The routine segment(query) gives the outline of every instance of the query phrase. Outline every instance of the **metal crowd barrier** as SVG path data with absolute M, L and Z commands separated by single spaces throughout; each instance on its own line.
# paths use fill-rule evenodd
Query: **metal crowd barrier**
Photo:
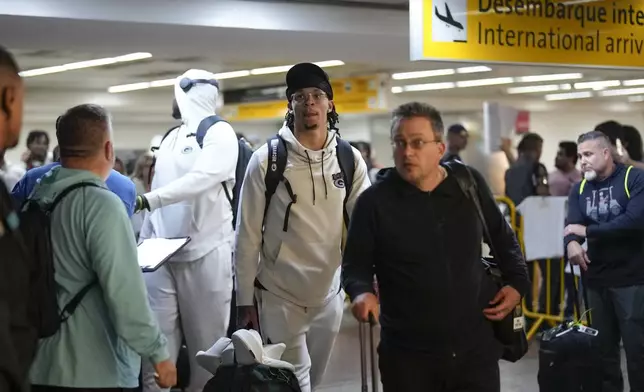
M 553 326 L 564 321 L 565 299 L 565 261 L 562 257 L 559 264 L 560 268 L 556 273 L 560 274 L 560 283 L 558 289 L 560 293 L 559 309 L 551 309 L 552 305 L 551 300 L 553 293 L 552 281 L 551 277 L 553 272 L 551 267 L 552 259 L 547 259 L 545 263 L 546 267 L 546 271 L 540 271 L 539 263 L 536 261 L 531 261 L 533 270 L 532 295 L 532 304 L 527 305 L 525 297 L 522 302 L 522 306 L 525 318 L 534 320 L 531 326 L 526 333 L 529 340 L 535 336 L 544 322 Z M 525 255 L 525 248 L 523 234 L 524 226 L 523 217 L 517 213 L 514 203 L 508 198 L 504 196 L 495 197 L 497 204 L 516 235 L 521 248 Z M 545 305 L 545 313 L 538 312 L 539 295 L 540 281 L 544 282 L 546 292 Z M 578 310 L 575 306 L 574 313 L 574 317 L 576 321 L 579 317 Z M 578 277 L 575 276 L 575 280 L 574 284 L 579 287 Z

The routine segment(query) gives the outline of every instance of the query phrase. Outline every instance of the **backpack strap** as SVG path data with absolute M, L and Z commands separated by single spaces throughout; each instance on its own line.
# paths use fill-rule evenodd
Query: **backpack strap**
M 452 160 L 443 164 L 447 167 L 449 173 L 453 175 L 457 181 L 459 187 L 466 197 L 471 200 L 475 207 L 477 214 L 482 225 L 484 237 L 489 242 L 489 246 L 493 255 L 498 258 L 498 254 L 495 249 L 483 211 L 478 194 L 478 187 L 473 175 L 469 168 L 461 162 Z
M 630 199 L 630 192 L 628 186 L 628 182 L 629 174 L 631 170 L 633 167 L 631 164 L 627 169 L 625 176 L 624 183 L 625 192 L 628 198 Z
M 265 177 L 265 205 L 262 226 L 262 230 L 264 230 L 266 218 L 270 201 L 280 182 L 283 182 L 291 200 L 287 207 L 284 220 L 283 231 L 287 231 L 290 212 L 293 203 L 297 202 L 297 195 L 295 195 L 289 182 L 284 176 L 284 172 L 287 164 L 287 148 L 285 140 L 279 134 L 271 137 L 267 140 L 268 156 L 268 162 Z
M 352 191 L 355 168 L 355 158 L 352 147 L 346 140 L 336 137 L 337 144 L 336 147 L 337 158 L 343 178 L 345 186 L 345 196 L 343 202 L 343 213 L 345 225 L 348 229 L 350 217 L 346 207 L 347 203 Z
M 579 194 L 580 196 L 583 192 L 585 185 L 587 181 L 585 178 L 583 179 L 582 180 L 580 184 L 579 190 Z
M 96 278 L 86 285 L 77 293 L 73 297 L 63 308 L 60 312 L 60 318 L 61 322 L 65 322 L 74 312 L 85 296 L 94 286 L 98 284 L 98 279 Z M 55 208 L 64 198 L 66 196 L 75 190 L 86 187 L 90 187 L 103 188 L 100 186 L 91 182 L 79 182 L 66 188 L 56 196 L 53 202 L 46 207 L 46 213 L 51 214 Z
M 63 199 L 66 196 L 73 191 L 80 188 L 89 187 L 94 187 L 101 188 L 100 186 L 94 183 L 90 182 L 80 182 L 70 186 L 66 188 L 62 191 L 54 198 L 53 202 L 47 205 L 45 212 L 51 214 L 55 208 Z
M 198 126 L 195 134 L 194 135 L 200 148 L 203 148 L 203 142 L 206 135 L 209 129 L 218 122 L 225 121 L 223 118 L 217 115 L 213 115 L 203 119 Z M 192 134 L 187 136 L 193 136 Z
M 180 125 L 176 126 L 174 126 L 167 131 L 166 132 L 159 143 L 159 146 L 155 146 L 150 148 L 150 149 L 153 154 L 159 149 L 163 142 L 169 135 L 170 133 L 180 127 Z M 149 168 L 148 171 L 148 182 L 147 186 L 149 187 L 151 186 L 152 178 L 152 173 L 155 168 L 156 162 L 156 155 L 153 155 L 152 163 Z
M 631 199 L 630 198 L 630 193 L 628 185 L 628 180 L 630 172 L 633 167 L 631 164 L 627 169 L 626 172 L 624 180 L 624 187 L 627 198 Z M 581 181 L 579 189 L 579 194 L 580 196 L 583 192 L 587 180 L 585 178 Z
M 180 127 L 180 125 L 176 125 L 169 129 L 163 136 L 160 142 L 159 141 L 159 146 L 155 146 L 150 148 L 151 151 L 154 152 L 158 150 L 162 144 L 164 140 L 168 137 L 171 132 Z

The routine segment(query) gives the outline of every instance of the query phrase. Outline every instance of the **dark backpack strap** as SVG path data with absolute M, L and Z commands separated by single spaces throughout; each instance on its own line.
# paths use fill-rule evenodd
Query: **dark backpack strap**
M 471 200 L 475 207 L 477 214 L 482 225 L 484 235 L 493 254 L 496 258 L 498 254 L 495 249 L 480 202 L 477 184 L 469 168 L 461 162 L 452 160 L 443 164 L 448 168 L 448 172 L 455 177 L 460 188 L 467 198 Z
M 198 144 L 200 148 L 203 148 L 203 142 L 206 135 L 209 129 L 218 122 L 225 121 L 223 118 L 217 115 L 213 115 L 203 119 L 198 126 L 196 132 L 195 136 Z
M 265 205 L 262 226 L 262 230 L 264 230 L 266 218 L 270 201 L 280 182 L 284 182 L 291 201 L 287 207 L 283 227 L 283 231 L 287 231 L 290 212 L 293 203 L 297 202 L 297 195 L 295 195 L 289 182 L 284 176 L 284 172 L 287 164 L 287 148 L 286 143 L 281 136 L 275 135 L 267 140 L 268 156 L 268 162 L 265 177 Z
M 80 188 L 87 187 L 94 187 L 101 188 L 100 186 L 94 183 L 90 182 L 80 182 L 70 186 L 66 188 L 62 191 L 54 198 L 53 202 L 47 205 L 46 212 L 51 213 L 63 199 L 66 196 L 73 191 Z
M 354 176 L 355 168 L 355 156 L 351 145 L 347 141 L 340 138 L 341 137 L 336 137 L 337 143 L 336 149 L 338 161 L 345 185 L 345 195 L 343 203 L 343 213 L 345 225 L 348 229 L 350 218 L 347 208 L 347 203 L 350 196 L 351 196 Z
M 61 322 L 65 322 L 74 312 L 88 292 L 95 286 L 99 284 L 98 279 L 94 279 L 94 280 L 82 288 L 63 308 L 60 312 L 60 318 Z
M 98 284 L 98 280 L 96 279 L 90 283 L 83 287 L 63 308 L 60 312 L 60 318 L 61 322 L 65 322 L 74 312 L 90 289 L 91 289 Z M 103 188 L 96 184 L 91 182 L 79 182 L 66 188 L 56 196 L 53 202 L 47 206 L 47 213 L 51 214 L 55 208 L 63 199 L 66 196 L 75 190 L 86 187 L 90 187 Z

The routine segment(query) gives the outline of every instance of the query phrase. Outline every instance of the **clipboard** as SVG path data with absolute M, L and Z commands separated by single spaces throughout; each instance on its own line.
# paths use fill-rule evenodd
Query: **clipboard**
M 191 241 L 191 237 L 180 237 L 176 238 L 154 238 L 143 240 L 137 245 L 138 261 L 140 267 L 143 273 L 154 272 L 157 270 L 173 257 L 177 253 L 181 250 Z

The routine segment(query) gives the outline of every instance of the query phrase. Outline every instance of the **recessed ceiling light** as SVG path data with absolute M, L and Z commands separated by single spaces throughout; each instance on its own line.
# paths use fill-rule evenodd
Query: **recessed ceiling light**
M 644 86 L 639 88 L 620 89 L 600 91 L 600 95 L 605 97 L 610 96 L 616 96 L 635 95 L 644 94 Z
M 412 72 L 396 73 L 392 74 L 392 79 L 397 80 L 401 80 L 422 78 L 426 78 L 431 77 L 452 75 L 456 73 L 456 70 L 452 69 L 435 69 L 437 70 L 416 71 Z
M 569 73 L 565 74 L 550 74 L 542 75 L 524 76 L 516 77 L 516 81 L 522 83 L 531 82 L 555 81 L 560 80 L 579 79 L 583 78 L 583 74 L 579 73 Z
M 575 83 L 574 86 L 575 89 L 591 89 L 598 90 L 610 87 L 616 87 L 621 85 L 621 82 L 618 80 L 609 80 L 607 81 L 601 81 L 581 82 Z
M 276 73 L 283 73 L 288 71 L 293 65 L 260 68 L 249 70 L 243 70 L 224 72 L 214 74 L 216 79 L 220 80 L 245 77 L 253 75 L 260 75 Z M 108 88 L 108 92 L 113 93 L 117 93 L 133 91 L 147 89 L 157 87 L 166 87 L 174 85 L 176 79 L 166 79 L 164 80 L 141 82 L 112 86 Z M 314 63 L 322 68 L 338 66 L 344 65 L 345 63 L 339 60 L 328 60 Z
M 637 86 L 644 85 L 644 79 L 638 79 L 634 80 L 626 80 L 622 81 L 622 84 L 625 86 Z
M 578 99 L 589 98 L 593 97 L 593 93 L 589 91 L 585 91 L 583 92 L 575 92 L 567 93 L 553 94 L 545 95 L 544 99 L 548 101 L 567 100 Z
M 392 74 L 392 79 L 397 80 L 402 80 L 424 78 L 453 75 L 457 73 L 460 74 L 466 74 L 473 73 L 488 72 L 492 70 L 491 68 L 484 66 L 473 66 L 469 67 L 464 67 L 453 69 L 438 69 L 422 71 L 414 71 L 410 72 L 396 73 Z
M 435 83 L 421 84 L 404 86 L 404 91 L 407 92 L 428 91 L 435 90 L 450 89 L 456 87 L 454 82 L 443 82 L 441 83 Z
M 285 65 L 281 66 L 277 66 L 260 68 L 252 69 L 248 72 L 252 75 L 261 75 L 279 73 L 286 73 L 294 65 Z M 322 68 L 332 67 L 345 65 L 345 63 L 339 60 L 329 60 L 313 63 L 317 65 Z
M 462 87 L 474 87 L 494 85 L 509 84 L 514 82 L 514 79 L 511 77 L 501 77 L 499 78 L 495 78 L 472 80 L 464 81 L 460 81 L 456 82 L 457 87 L 461 88 Z
M 571 90 L 571 84 L 566 84 L 560 85 L 554 84 L 552 85 L 540 85 L 534 86 L 512 87 L 506 90 L 508 94 L 537 93 L 538 92 L 550 92 L 562 90 Z
M 69 63 L 61 65 L 28 70 L 20 72 L 20 77 L 29 77 L 45 75 L 81 69 L 103 66 L 117 63 L 134 61 L 151 58 L 152 54 L 145 52 L 138 53 L 133 53 L 125 55 L 113 57 Z

